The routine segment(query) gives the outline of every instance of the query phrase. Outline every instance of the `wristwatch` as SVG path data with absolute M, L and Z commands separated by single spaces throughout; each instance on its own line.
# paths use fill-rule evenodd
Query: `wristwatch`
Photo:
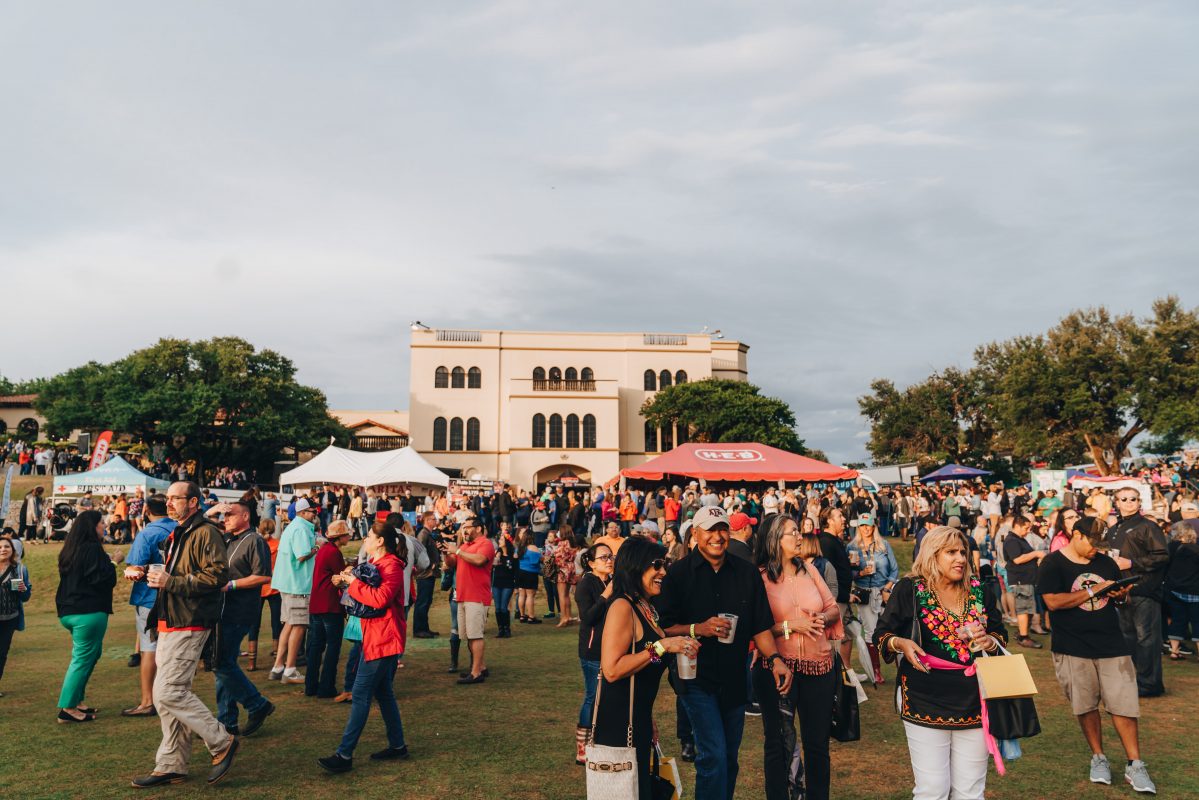
M 763 658 L 763 663 L 764 667 L 768 669 L 772 668 L 774 660 L 781 658 L 777 652 Z

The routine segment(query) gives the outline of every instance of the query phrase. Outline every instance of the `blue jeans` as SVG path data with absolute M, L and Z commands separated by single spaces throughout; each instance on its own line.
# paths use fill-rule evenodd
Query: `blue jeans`
M 367 720 L 372 697 L 378 702 L 380 713 L 385 725 L 389 747 L 400 748 L 405 746 L 401 717 L 393 690 L 393 683 L 398 661 L 396 654 L 360 663 L 352 691 L 352 703 L 350 713 L 337 754 L 346 759 L 351 758 Z
M 247 635 L 251 626 L 246 624 L 221 622 L 217 631 L 217 648 L 214 668 L 217 709 L 217 720 L 228 729 L 238 727 L 239 704 L 252 714 L 266 707 L 269 702 L 243 672 L 238 663 L 241 640 Z
M 428 616 L 431 607 L 436 581 L 436 577 L 430 577 L 415 580 L 416 592 L 413 628 L 413 633 L 430 632 Z
M 306 654 L 307 670 L 305 681 L 305 695 L 329 698 L 336 696 L 336 674 L 340 651 L 344 621 L 341 613 L 321 613 L 310 615 L 310 623 L 307 636 Z
M 345 680 L 343 692 L 351 692 L 355 682 L 358 669 L 361 662 L 362 648 L 361 640 L 353 641 L 347 660 L 345 670 Z
M 578 727 L 591 728 L 598 678 L 601 667 L 599 661 L 580 659 L 584 682 L 584 698 L 580 709 Z
M 738 753 L 743 733 L 745 706 L 739 705 L 733 708 L 722 710 L 716 695 L 689 685 L 681 698 L 691 722 L 697 751 L 695 800 L 733 800 L 739 770 Z
M 492 586 L 493 604 L 496 611 L 509 611 L 511 600 L 515 590 L 512 588 L 501 588 Z

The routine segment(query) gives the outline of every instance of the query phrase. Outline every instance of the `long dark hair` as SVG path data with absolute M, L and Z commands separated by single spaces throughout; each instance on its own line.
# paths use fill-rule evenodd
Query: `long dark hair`
M 77 516 L 65 538 L 63 547 L 59 554 L 58 563 L 60 576 L 67 574 L 75 564 L 80 563 L 91 553 L 98 550 L 102 553 L 103 549 L 97 535 L 97 528 L 103 517 L 99 511 L 87 510 Z
M 755 562 L 758 567 L 765 569 L 766 577 L 772 582 L 776 582 L 781 578 L 783 569 L 783 559 L 781 545 L 781 540 L 786 524 L 795 524 L 798 530 L 798 524 L 791 517 L 781 514 L 772 515 L 764 531 L 759 533 L 755 556 Z M 793 558 L 792 562 L 800 573 L 804 572 L 806 567 L 802 559 L 798 556 Z
M 613 576 L 613 586 L 614 596 L 624 596 L 634 600 L 640 599 L 649 600 L 642 585 L 642 577 L 654 560 L 665 558 L 665 549 L 651 540 L 641 537 L 630 537 L 624 541 L 616 555 Z
M 386 522 L 375 522 L 371 528 L 371 532 L 382 540 L 385 551 L 407 562 L 408 556 L 407 539 L 399 533 L 394 526 Z

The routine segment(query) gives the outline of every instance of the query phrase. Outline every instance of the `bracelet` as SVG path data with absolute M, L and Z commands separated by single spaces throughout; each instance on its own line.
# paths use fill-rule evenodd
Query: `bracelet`
M 789 640 L 791 636 L 791 630 L 789 624 L 789 620 L 785 619 L 782 624 L 783 632 L 783 636 L 785 640 Z
M 896 643 L 900 637 L 894 636 L 888 641 L 888 646 L 893 654 L 898 654 L 902 651 L 896 646 Z
M 645 651 L 649 657 L 651 663 L 655 664 L 660 663 L 661 658 L 656 649 L 661 646 L 660 642 L 655 641 L 653 642 L 647 642 L 645 646 Z
M 230 590 L 236 590 L 236 580 L 231 580 L 229 586 L 230 584 Z
M 695 623 L 691 623 L 689 630 L 689 634 L 691 638 L 696 638 Z

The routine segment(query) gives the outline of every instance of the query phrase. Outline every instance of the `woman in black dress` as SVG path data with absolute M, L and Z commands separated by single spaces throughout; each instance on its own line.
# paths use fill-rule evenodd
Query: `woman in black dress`
M 584 696 L 580 711 L 576 734 L 576 764 L 585 764 L 585 746 L 590 730 L 596 691 L 600 669 L 601 648 L 604 620 L 613 591 L 611 579 L 614 566 L 614 558 L 611 548 L 607 544 L 597 543 L 588 548 L 582 555 L 582 564 L 586 571 L 576 585 L 575 600 L 580 616 L 578 652 L 584 681 Z
M 641 537 L 631 537 L 620 547 L 615 561 L 612 598 L 605 618 L 601 650 L 601 681 L 592 736 L 597 744 L 619 747 L 628 747 L 629 727 L 637 754 L 640 797 L 651 797 L 650 762 L 654 735 L 652 713 L 662 674 L 667 670 L 666 654 L 684 653 L 692 657 L 699 651 L 699 641 L 686 636 L 666 637 L 657 622 L 658 616 L 651 603 L 660 592 L 666 572 L 665 552 L 660 545 Z M 632 720 L 629 715 L 630 683 L 633 689 Z

